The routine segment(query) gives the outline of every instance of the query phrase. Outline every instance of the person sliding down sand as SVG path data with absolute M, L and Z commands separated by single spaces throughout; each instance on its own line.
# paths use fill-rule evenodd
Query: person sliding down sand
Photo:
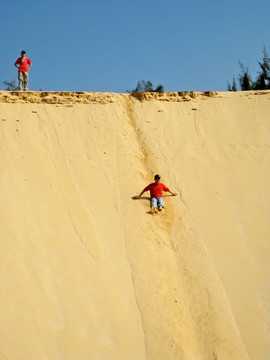
M 171 193 L 174 197 L 178 194 L 170 191 L 169 188 L 164 185 L 164 184 L 160 183 L 160 174 L 159 176 L 158 174 L 154 176 L 154 180 L 155 182 L 150 184 L 146 187 L 144 188 L 140 194 L 140 195 L 132 197 L 135 199 L 139 199 L 142 196 L 144 192 L 149 191 L 150 191 L 151 201 L 151 212 L 154 213 L 158 213 L 156 212 L 161 211 L 164 207 L 163 192 L 164 191 Z

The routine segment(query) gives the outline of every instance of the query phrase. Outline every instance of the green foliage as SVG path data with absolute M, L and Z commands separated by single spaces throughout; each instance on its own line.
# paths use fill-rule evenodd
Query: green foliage
M 233 77 L 232 90 L 233 91 L 237 91 L 237 87 L 235 77 Z
M 263 58 L 261 62 L 258 62 L 260 69 L 258 73 L 257 77 L 255 81 L 253 81 L 248 71 L 248 67 L 244 67 L 243 63 L 239 62 L 240 67 L 241 71 L 238 77 L 239 82 L 241 90 L 245 91 L 246 90 L 261 90 L 270 89 L 270 58 L 264 45 L 263 52 Z M 237 91 L 237 88 L 235 78 L 233 77 L 232 85 L 227 81 L 227 91 Z
M 154 91 L 155 92 L 164 92 L 164 86 L 160 84 L 159 84 Z
M 126 91 L 129 92 L 164 92 L 164 88 L 163 85 L 159 84 L 154 90 L 152 82 L 149 79 L 147 82 L 143 80 L 139 81 L 138 82 L 136 88 L 131 91 Z
M 263 57 L 262 62 L 259 62 L 260 69 L 261 69 L 258 73 L 258 75 L 253 87 L 256 90 L 261 90 L 270 89 L 270 57 L 269 57 L 265 47 L 264 46 L 263 53 Z
M 18 86 L 16 84 L 16 79 L 13 79 L 9 81 L 7 80 L 3 81 L 3 84 L 7 87 L 4 89 L 10 91 L 14 91 L 18 90 Z
M 241 70 L 241 72 L 238 77 L 238 78 L 240 85 L 242 91 L 252 90 L 252 80 L 249 74 L 248 69 L 249 68 L 244 68 L 244 67 L 243 63 L 239 62 Z
M 233 77 L 232 86 L 228 81 L 227 84 L 227 90 L 230 91 L 237 91 L 237 87 L 235 77 Z

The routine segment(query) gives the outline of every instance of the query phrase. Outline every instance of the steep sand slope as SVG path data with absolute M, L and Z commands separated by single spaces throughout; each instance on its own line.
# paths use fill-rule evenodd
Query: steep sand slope
M 130 95 L 74 93 L 15 93 L 1 92 L 0 97 L 1 150 L 1 256 L 0 357 L 7 360 L 32 359 L 121 360 L 266 359 L 269 354 L 269 264 L 270 130 L 270 93 L 199 93 L 139 94 Z M 161 173 L 164 182 L 183 197 L 165 197 L 166 211 L 156 216 L 149 215 L 149 199 L 131 200 L 152 178 L 155 172 Z

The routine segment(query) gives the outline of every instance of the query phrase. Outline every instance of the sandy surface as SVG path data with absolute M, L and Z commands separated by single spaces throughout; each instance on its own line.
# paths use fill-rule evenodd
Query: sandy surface
M 270 194 L 270 92 L 204 93 L 124 94 L 49 92 L 33 92 L 23 93 L 1 91 L 0 96 L 1 154 L 0 267 L 1 294 L 0 301 L 0 358 L 7 360 L 206 360 L 268 360 L 270 355 L 270 246 L 269 242 Z M 154 173 L 160 173 L 165 184 L 182 196 L 165 196 L 166 210 L 158 215 L 149 215 L 149 199 L 131 200 L 152 180 Z

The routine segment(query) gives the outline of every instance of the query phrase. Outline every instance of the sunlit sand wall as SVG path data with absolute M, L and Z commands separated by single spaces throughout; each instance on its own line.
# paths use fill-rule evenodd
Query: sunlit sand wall
M 7 360 L 33 359 L 104 360 L 206 360 L 269 359 L 270 248 L 269 242 L 270 188 L 270 92 L 204 93 L 125 94 L 32 92 L 3 92 L 0 97 L 1 153 L 1 214 L 1 250 L 0 357 Z M 152 180 L 154 173 L 160 173 L 163 182 L 179 195 L 165 197 L 165 211 L 158 215 L 149 215 L 149 199 L 131 200 Z

